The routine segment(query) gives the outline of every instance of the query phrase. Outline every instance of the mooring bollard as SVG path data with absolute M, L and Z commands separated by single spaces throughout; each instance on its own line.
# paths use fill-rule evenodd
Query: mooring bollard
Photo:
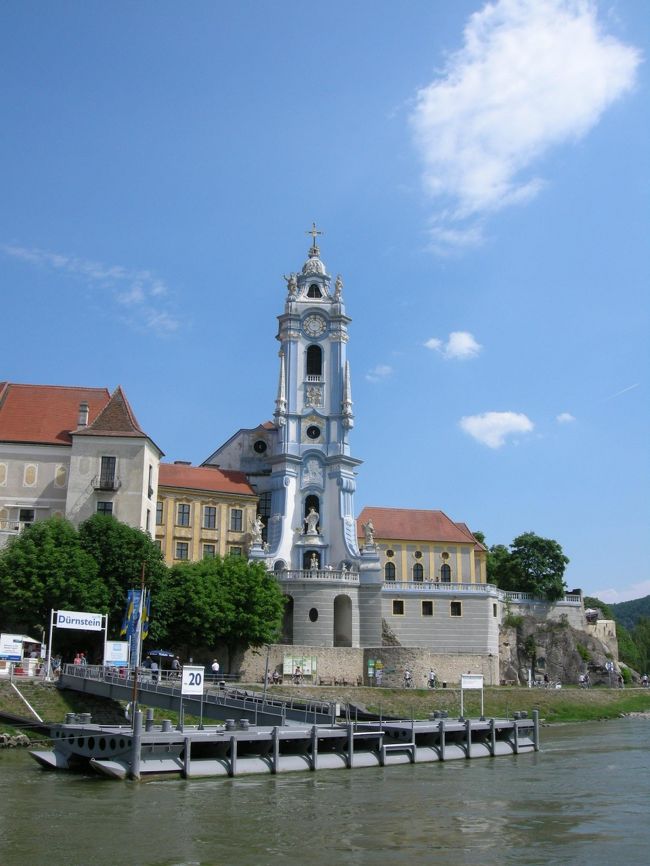
M 148 732 L 152 731 L 154 727 L 154 712 L 153 708 L 148 708 L 146 712 L 145 725 L 145 731 Z

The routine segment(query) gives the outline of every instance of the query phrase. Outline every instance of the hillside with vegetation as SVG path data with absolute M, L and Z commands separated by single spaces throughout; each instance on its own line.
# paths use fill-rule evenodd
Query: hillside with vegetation
M 629 630 L 633 629 L 641 619 L 650 619 L 650 594 L 644 597 L 614 604 L 609 606 L 617 622 L 622 624 Z
M 603 618 L 616 620 L 616 626 L 620 660 L 641 674 L 650 673 L 650 596 L 632 601 L 609 605 L 597 598 L 584 596 L 584 608 L 600 609 Z M 619 610 L 624 607 L 624 618 L 620 618 Z M 630 610 L 638 612 L 632 617 L 628 616 Z

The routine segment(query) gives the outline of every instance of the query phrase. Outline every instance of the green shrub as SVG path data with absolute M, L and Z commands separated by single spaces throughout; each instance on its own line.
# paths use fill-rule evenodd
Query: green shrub
M 583 645 L 579 643 L 576 644 L 576 649 L 583 661 L 588 662 L 591 660 L 591 654 L 587 648 Z

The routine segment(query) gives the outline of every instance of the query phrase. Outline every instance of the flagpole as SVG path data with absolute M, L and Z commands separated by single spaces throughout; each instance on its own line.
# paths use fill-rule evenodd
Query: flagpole
M 141 647 L 140 643 L 142 611 L 143 607 L 143 600 L 145 584 L 145 563 L 143 560 L 141 574 L 141 587 L 139 603 L 139 610 L 136 640 L 136 652 L 135 665 L 133 669 L 133 683 L 131 707 L 131 712 L 134 731 L 135 729 L 135 719 L 137 708 L 138 674 L 141 658 Z

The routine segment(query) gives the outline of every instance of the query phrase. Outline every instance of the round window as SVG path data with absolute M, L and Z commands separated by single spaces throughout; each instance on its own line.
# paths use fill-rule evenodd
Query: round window
M 267 445 L 265 441 L 261 440 L 257 440 L 253 446 L 255 452 L 259 454 L 264 454 L 267 449 Z
M 309 438 L 313 440 L 318 439 L 321 434 L 320 428 L 314 425 L 312 425 L 307 428 L 306 433 Z
M 422 557 L 422 552 L 418 550 L 419 551 L 416 551 L 414 555 L 416 559 L 421 559 Z
M 316 608 L 311 608 L 308 615 L 310 620 L 312 623 L 317 621 L 319 616 L 318 611 Z
M 392 558 L 394 555 L 394 551 L 391 549 L 387 549 L 386 554 L 387 557 Z

